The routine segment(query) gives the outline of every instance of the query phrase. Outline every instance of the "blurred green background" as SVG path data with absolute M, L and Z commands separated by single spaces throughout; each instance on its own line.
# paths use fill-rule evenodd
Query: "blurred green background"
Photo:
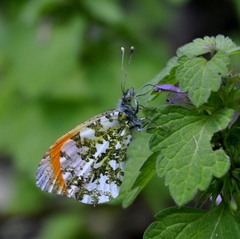
M 97 1 L 89 0 L 28 0 L 22 1 L 11 0 L 0 2 L 0 238 L 8 239 L 48 239 L 52 238 L 65 239 L 85 238 L 94 239 L 134 239 L 141 238 L 144 231 L 154 219 L 154 214 L 167 207 L 174 205 L 162 180 L 155 176 L 130 207 L 123 209 L 120 204 L 116 205 L 107 204 L 94 207 L 82 204 L 72 199 L 46 193 L 35 186 L 35 176 L 38 164 L 48 147 L 59 137 L 85 120 L 101 112 L 115 107 L 117 102 L 121 96 L 120 79 L 121 58 L 120 47 L 124 46 L 128 56 L 128 50 L 133 44 L 135 51 L 125 86 L 138 89 L 154 77 L 175 53 L 176 49 L 198 37 L 211 36 L 222 34 L 231 37 L 236 43 L 240 43 L 240 1 L 236 0 L 164 0 L 160 1 L 132 0 Z M 235 69 L 240 67 L 236 59 Z

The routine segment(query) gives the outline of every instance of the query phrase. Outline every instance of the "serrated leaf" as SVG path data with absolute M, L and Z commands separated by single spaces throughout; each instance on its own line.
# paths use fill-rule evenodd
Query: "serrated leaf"
M 224 51 L 230 54 L 231 52 L 232 54 L 235 53 L 240 49 L 229 37 L 226 37 L 222 35 L 218 35 L 217 37 L 216 35 L 216 51 Z
M 215 51 L 220 52 L 225 52 L 229 54 L 234 54 L 239 52 L 240 48 L 228 37 L 226 37 L 222 35 L 219 35 L 215 37 L 209 37 L 207 36 L 202 39 L 203 38 L 198 38 L 187 44 L 179 48 L 177 52 L 177 56 L 179 57 L 183 56 L 187 56 L 191 58 L 202 55 L 208 53 L 209 53 L 213 54 Z
M 150 139 L 150 149 L 155 152 L 159 151 L 159 153 L 156 164 L 157 172 L 160 176 L 165 176 L 165 184 L 169 186 L 170 192 L 176 203 L 182 205 L 186 203 L 194 197 L 198 189 L 204 190 L 208 187 L 213 176 L 220 177 L 224 175 L 229 168 L 229 159 L 222 149 L 214 151 L 212 150 L 210 142 L 213 133 L 226 128 L 233 115 L 233 110 L 227 109 L 218 110 L 213 115 L 204 115 L 184 107 L 175 105 L 170 105 L 166 106 L 163 106 L 158 109 L 158 112 L 152 120 L 156 125 L 163 125 L 163 128 L 155 129 L 155 133 Z
M 229 51 L 228 50 L 229 55 L 231 55 L 235 54 L 240 53 L 240 47 L 236 47 L 234 48 Z
M 228 207 L 222 204 L 212 210 L 208 211 L 203 210 L 184 207 L 181 208 L 177 207 L 169 208 L 157 214 L 156 217 L 158 221 L 151 224 L 145 232 L 143 239 L 165 239 L 174 238 L 189 239 L 212 238 L 224 239 L 228 238 L 235 239 L 239 238 L 240 232 L 240 217 L 234 217 Z
M 194 105 L 198 107 L 207 101 L 212 91 L 216 91 L 220 88 L 222 77 L 226 77 L 228 72 L 229 56 L 225 53 L 221 52 L 214 55 L 214 57 L 209 61 L 202 57 L 197 57 L 192 59 L 185 57 L 181 60 L 181 66 L 179 66 L 176 72 L 176 77 L 180 82 L 180 87 L 183 92 L 188 92 L 188 95 Z
M 179 57 L 183 56 L 187 56 L 191 58 L 194 57 L 205 54 L 205 53 L 214 52 L 216 47 L 215 37 L 207 37 L 207 36 L 202 39 L 203 38 L 198 38 L 194 40 L 193 41 L 193 42 L 187 44 L 181 47 L 177 50 L 177 56 Z

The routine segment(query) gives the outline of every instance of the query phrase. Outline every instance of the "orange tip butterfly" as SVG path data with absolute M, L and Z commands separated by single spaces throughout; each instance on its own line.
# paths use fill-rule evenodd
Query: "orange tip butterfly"
M 38 187 L 45 191 L 73 198 L 83 203 L 96 205 L 97 204 L 107 202 L 115 198 L 119 195 L 120 188 L 124 175 L 124 165 L 126 158 L 127 149 L 132 139 L 132 132 L 134 128 L 141 132 L 141 119 L 136 118 L 139 108 L 139 104 L 137 100 L 133 88 L 126 91 L 123 90 L 123 94 L 116 108 L 102 113 L 93 117 L 77 126 L 73 129 L 58 139 L 49 149 L 44 156 L 39 165 L 36 177 L 36 183 Z M 131 58 L 134 48 L 131 47 L 130 63 Z M 124 50 L 122 47 L 122 53 L 124 57 Z

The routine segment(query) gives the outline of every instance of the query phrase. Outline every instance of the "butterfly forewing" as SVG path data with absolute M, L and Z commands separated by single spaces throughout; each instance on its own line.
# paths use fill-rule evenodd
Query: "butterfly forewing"
M 94 117 L 78 126 L 63 136 L 52 145 L 40 162 L 37 174 L 37 185 L 43 190 L 63 195 L 74 198 L 84 203 L 91 204 L 96 204 L 106 202 L 118 196 L 124 173 L 123 171 L 127 148 L 132 138 L 131 129 L 128 124 L 129 120 L 128 115 L 116 109 L 107 111 Z

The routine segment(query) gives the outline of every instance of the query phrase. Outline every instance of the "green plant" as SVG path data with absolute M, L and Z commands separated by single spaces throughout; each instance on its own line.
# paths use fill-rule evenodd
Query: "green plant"
M 240 52 L 240 48 L 227 37 L 220 35 L 216 37 L 204 37 L 204 39 L 198 39 L 178 49 L 177 56 L 172 58 L 167 65 L 150 83 L 157 86 L 164 84 L 178 84 L 182 92 L 171 92 L 172 98 L 183 95 L 189 99 L 188 104 L 178 105 L 182 102 L 178 100 L 172 104 L 159 106 L 154 112 L 148 131 L 151 135 L 149 142 L 149 146 L 152 153 L 144 163 L 132 188 L 131 198 L 134 198 L 156 172 L 161 177 L 165 177 L 165 183 L 169 188 L 172 197 L 179 207 L 169 208 L 160 212 L 156 216 L 157 221 L 150 225 L 144 235 L 144 239 L 158 238 L 239 238 L 240 228 L 238 213 L 240 209 L 239 199 L 240 194 L 240 120 L 237 116 L 240 102 L 240 91 L 237 85 L 240 79 L 238 73 L 233 73 L 230 64 L 230 56 Z M 195 198 L 197 204 L 211 202 L 211 206 L 208 211 L 182 206 Z M 153 91 L 147 98 L 154 102 L 161 93 Z M 147 111 L 146 116 L 149 116 L 149 111 Z

